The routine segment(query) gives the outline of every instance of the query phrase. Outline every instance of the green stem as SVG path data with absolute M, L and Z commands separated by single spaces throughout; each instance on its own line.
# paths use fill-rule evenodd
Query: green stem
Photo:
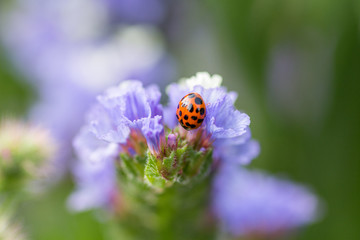
M 164 188 L 162 192 L 158 192 L 141 182 L 127 179 L 121 179 L 120 184 L 122 194 L 123 210 L 121 216 L 117 216 L 115 225 L 117 229 L 112 233 L 118 235 L 118 239 L 157 239 L 161 240 L 194 239 L 213 239 L 213 221 L 209 214 L 208 208 L 210 179 L 210 176 L 195 183 L 184 185 L 175 182 L 171 187 Z

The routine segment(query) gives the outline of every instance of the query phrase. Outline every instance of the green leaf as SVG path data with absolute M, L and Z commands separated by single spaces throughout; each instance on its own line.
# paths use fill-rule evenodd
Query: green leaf
M 159 168 L 156 157 L 151 154 L 149 150 L 148 152 L 148 156 L 147 161 L 144 172 L 145 180 L 146 182 L 152 186 L 159 188 L 164 188 L 166 184 L 166 180 L 164 179 L 160 173 Z

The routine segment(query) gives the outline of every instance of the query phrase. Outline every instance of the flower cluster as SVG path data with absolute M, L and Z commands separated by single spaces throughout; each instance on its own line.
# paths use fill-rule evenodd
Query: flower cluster
M 80 162 L 86 162 L 98 170 L 108 165 L 109 159 L 128 175 L 130 174 L 153 187 L 160 188 L 171 185 L 176 182 L 185 184 L 195 177 L 206 176 L 216 163 L 227 162 L 234 164 L 247 164 L 257 155 L 259 150 L 257 142 L 252 140 L 249 127 L 250 121 L 249 116 L 235 109 L 234 104 L 236 97 L 234 92 L 227 93 L 226 88 L 220 86 L 222 77 L 216 75 L 211 76 L 207 73 L 198 73 L 195 77 L 170 85 L 167 89 L 169 103 L 165 108 L 160 104 L 161 94 L 158 88 L 153 85 L 144 88 L 139 81 L 126 81 L 115 87 L 109 89 L 97 98 L 98 102 L 94 105 L 89 114 L 86 126 L 76 139 L 74 143 Z M 207 115 L 201 127 L 195 130 L 187 131 L 178 124 L 175 117 L 176 107 L 180 99 L 190 92 L 197 92 L 202 96 L 206 104 Z M 91 182 L 96 180 L 97 171 L 91 172 L 86 167 L 81 170 L 75 170 L 75 174 L 79 179 L 79 189 L 71 199 L 70 203 L 76 201 L 76 197 L 81 198 L 81 192 L 98 187 Z M 88 138 L 80 137 L 85 134 L 92 134 L 92 138 L 96 137 L 98 146 L 94 146 L 93 140 L 90 145 Z M 117 146 L 117 154 L 109 153 L 106 149 L 112 148 L 109 146 Z M 112 191 L 108 191 L 109 194 L 100 196 L 109 198 L 101 203 L 107 202 L 113 198 Z M 112 189 L 115 184 L 114 172 L 105 175 L 113 180 Z M 138 159 L 138 161 L 131 160 L 128 165 L 128 159 Z M 236 156 L 231 154 L 236 152 Z
M 210 76 L 208 73 L 202 72 L 188 79 L 182 79 L 179 84 L 175 83 L 168 86 L 167 91 L 169 98 L 169 103 L 164 112 L 166 123 L 170 128 L 176 126 L 177 122 L 174 112 L 179 101 L 185 95 L 190 92 L 197 92 L 202 96 L 206 104 L 207 116 L 204 122 L 203 127 L 200 131 L 204 138 L 209 138 L 214 149 L 214 157 L 221 160 L 241 164 L 247 164 L 258 155 L 259 149 L 258 142 L 251 140 L 250 123 L 250 119 L 248 115 L 235 109 L 234 104 L 238 95 L 234 92 L 227 92 L 226 87 L 221 87 L 222 79 L 219 75 Z M 186 135 L 189 140 L 196 134 L 192 132 Z
M 251 136 L 249 116 L 233 107 L 237 96 L 236 92 L 228 92 L 226 88 L 221 86 L 222 78 L 217 75 L 211 76 L 203 71 L 192 77 L 170 85 L 166 89 L 169 101 L 164 108 L 160 102 L 161 94 L 157 86 L 153 85 L 144 88 L 140 81 L 126 81 L 115 87 L 110 88 L 97 98 L 97 102 L 90 111 L 85 125 L 74 141 L 74 146 L 79 160 L 74 169 L 79 188 L 69 199 L 69 206 L 78 210 L 99 207 L 115 207 L 126 194 L 133 194 L 135 189 L 140 188 L 140 197 L 154 203 L 154 197 L 146 194 L 148 190 L 157 193 L 162 193 L 176 186 L 192 186 L 209 176 L 215 176 L 213 187 L 213 209 L 216 216 L 224 225 L 227 231 L 236 236 L 258 234 L 266 236 L 292 229 L 312 221 L 315 217 L 317 202 L 316 198 L 304 188 L 242 169 L 243 165 L 249 164 L 259 153 L 259 145 Z M 206 116 L 200 127 L 189 131 L 181 127 L 176 117 L 176 110 L 181 99 L 186 95 L 193 92 L 200 94 L 205 102 Z

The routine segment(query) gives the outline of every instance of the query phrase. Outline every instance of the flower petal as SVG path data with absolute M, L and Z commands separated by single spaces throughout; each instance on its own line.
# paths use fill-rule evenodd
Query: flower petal
M 227 165 L 222 168 L 216 177 L 214 185 L 213 200 L 213 206 L 216 214 L 230 233 L 236 236 L 250 235 L 255 233 L 259 235 L 268 236 L 281 232 L 285 232 L 311 222 L 315 220 L 317 216 L 317 210 L 319 203 L 315 195 L 303 186 L 297 185 L 285 180 L 277 179 L 260 172 L 248 171 L 242 168 L 236 168 L 231 165 Z

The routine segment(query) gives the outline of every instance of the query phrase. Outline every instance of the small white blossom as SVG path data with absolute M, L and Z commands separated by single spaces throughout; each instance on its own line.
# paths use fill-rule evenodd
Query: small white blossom
M 216 74 L 212 76 L 207 72 L 198 72 L 196 75 L 189 78 L 186 78 L 180 79 L 180 86 L 189 89 L 194 89 L 195 86 L 201 86 L 206 89 L 213 88 L 215 88 L 221 86 L 222 81 L 222 77 L 220 75 L 216 75 Z

